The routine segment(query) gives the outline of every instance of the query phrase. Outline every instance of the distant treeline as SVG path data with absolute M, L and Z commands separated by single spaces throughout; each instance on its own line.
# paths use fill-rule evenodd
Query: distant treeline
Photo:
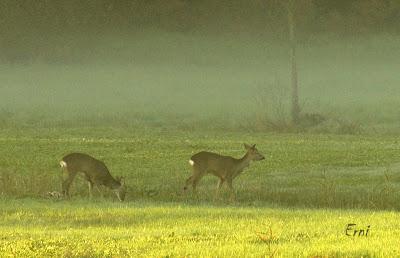
M 33 45 L 40 45 L 31 39 L 40 37 L 44 40 L 71 37 L 75 37 L 89 33 L 94 37 L 100 38 L 111 33 L 129 33 L 145 31 L 149 28 L 174 32 L 188 33 L 205 32 L 209 34 L 232 33 L 267 35 L 272 35 L 279 39 L 284 39 L 287 35 L 287 0 L 204 0 L 200 1 L 190 0 L 83 0 L 1 0 L 0 5 L 0 46 L 3 51 L 10 49 L 28 49 L 22 44 Z M 326 33 L 340 36 L 366 34 L 382 32 L 400 34 L 400 0 L 294 0 L 297 32 L 299 39 L 313 35 Z
M 75 31 L 91 29 L 139 29 L 142 25 L 154 26 L 174 31 L 187 31 L 203 29 L 221 31 L 273 31 L 286 30 L 286 0 L 204 0 L 200 1 L 188 0 L 87 0 L 70 0 L 66 1 L 40 0 L 31 1 L 23 0 L 1 0 L 0 5 L 0 24 L 2 32 L 16 33 L 20 31 L 32 30 L 36 32 L 60 33 L 64 31 Z M 331 32 L 346 33 L 374 32 L 383 30 L 392 31 L 399 31 L 400 13 L 400 0 L 294 0 L 297 11 L 296 17 L 302 32 L 318 33 L 327 31 Z

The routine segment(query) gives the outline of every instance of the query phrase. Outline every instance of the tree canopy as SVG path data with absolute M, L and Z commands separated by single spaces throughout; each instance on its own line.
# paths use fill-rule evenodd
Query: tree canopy
M 27 32 L 66 33 L 83 31 L 126 30 L 137 30 L 147 26 L 173 31 L 189 32 L 206 30 L 210 32 L 246 32 L 283 33 L 287 30 L 284 6 L 284 0 L 221 0 L 217 1 L 211 0 L 196 1 L 192 0 L 143 0 L 139 1 L 131 0 L 88 0 L 84 1 L 76 0 L 62 1 L 40 0 L 31 1 L 23 0 L 3 0 L 0 4 L 0 28 L 2 32 L 10 34 Z M 343 34 L 366 33 L 374 33 L 378 31 L 399 32 L 400 18 L 400 0 L 296 0 L 296 19 L 299 25 L 298 32 L 304 34 L 313 34 L 326 32 Z

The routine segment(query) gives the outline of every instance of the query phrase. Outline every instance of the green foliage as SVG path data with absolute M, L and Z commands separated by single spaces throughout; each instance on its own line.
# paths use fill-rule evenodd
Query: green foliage
M 64 32 L 72 32 L 130 30 L 130 31 L 151 26 L 166 29 L 170 31 L 191 31 L 202 30 L 239 32 L 250 31 L 259 31 L 280 32 L 285 31 L 286 19 L 286 1 L 270 0 L 247 0 L 231 1 L 225 0 L 217 1 L 207 0 L 199 2 L 174 0 L 166 1 L 159 0 L 147 1 L 108 1 L 104 0 L 80 1 L 75 0 L 65 1 L 54 1 L 38 0 L 34 2 L 19 0 L 5 0 L 1 2 L 0 14 L 2 18 L 1 29 L 8 29 L 11 34 L 11 29 L 29 31 L 36 33 L 47 32 L 58 35 Z M 295 5 L 296 13 L 296 18 L 302 32 L 309 32 L 318 33 L 322 31 L 349 33 L 372 32 L 384 29 L 397 29 L 398 15 L 400 4 L 395 0 L 380 1 L 372 0 L 331 1 L 327 0 L 297 0 Z

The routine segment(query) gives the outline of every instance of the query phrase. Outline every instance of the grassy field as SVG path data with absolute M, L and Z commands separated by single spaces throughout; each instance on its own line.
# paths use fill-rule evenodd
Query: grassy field
M 232 132 L 169 131 L 162 129 L 79 127 L 81 128 L 5 129 L 0 130 L 0 256 L 85 256 L 90 257 L 117 256 L 256 256 L 280 256 L 285 257 L 302 256 L 399 257 L 400 196 L 399 159 L 400 144 L 396 136 L 357 135 L 275 134 Z M 188 159 L 194 152 L 208 150 L 239 157 L 244 154 L 242 142 L 255 143 L 267 159 L 253 164 L 234 183 L 238 197 L 235 203 L 229 201 L 228 192 L 224 187 L 221 200 L 215 201 L 213 195 L 217 180 L 211 176 L 203 178 L 199 185 L 197 195 L 182 193 L 183 182 L 190 174 Z M 57 164 L 62 156 L 73 151 L 85 152 L 105 161 L 113 175 L 124 175 L 129 186 L 126 203 L 119 203 L 110 191 L 104 189 L 105 197 L 98 196 L 92 201 L 88 200 L 88 189 L 83 179 L 78 178 L 72 188 L 73 199 L 69 201 L 48 199 L 44 196 L 47 191 L 60 190 L 61 172 Z M 355 223 L 358 230 L 370 227 L 369 236 L 347 236 L 344 231 L 349 223 Z
M 62 256 L 97 257 L 118 257 L 122 256 L 139 257 L 239 257 L 247 256 L 256 257 L 270 256 L 283 257 L 396 257 L 400 254 L 399 235 L 400 220 L 397 212 L 381 211 L 372 212 L 355 210 L 306 209 L 259 207 L 243 207 L 239 205 L 190 205 L 182 203 L 168 203 L 136 201 L 122 204 L 110 201 L 90 203 L 86 201 L 56 202 L 24 199 L 26 200 L 1 200 L 0 218 L 2 222 L 1 228 L 0 249 L 1 256 L 31 257 Z M 369 236 L 345 236 L 345 230 L 348 223 L 356 223 L 358 228 L 366 228 L 370 225 Z

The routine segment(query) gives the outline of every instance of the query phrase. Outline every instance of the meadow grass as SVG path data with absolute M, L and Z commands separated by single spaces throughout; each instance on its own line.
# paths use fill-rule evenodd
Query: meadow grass
M 162 129 L 80 127 L 70 128 L 2 129 L 0 136 L 0 256 L 35 257 L 55 256 L 104 257 L 135 256 L 180 257 L 187 256 L 200 257 L 219 256 L 224 257 L 241 256 L 312 257 L 395 257 L 400 255 L 399 234 L 400 186 L 398 172 L 400 165 L 398 156 L 400 144 L 396 136 L 356 135 L 280 134 L 212 131 L 170 131 Z M 185 179 L 191 174 L 188 159 L 193 154 L 203 149 L 237 157 L 244 154 L 243 142 L 256 143 L 259 150 L 268 159 L 254 164 L 233 182 L 237 192 L 237 201 L 229 202 L 228 193 L 224 186 L 220 200 L 214 200 L 213 196 L 217 181 L 216 177 L 208 176 L 200 182 L 197 195 L 183 193 L 182 189 Z M 70 201 L 49 199 L 44 196 L 47 191 L 60 190 L 61 172 L 58 163 L 62 156 L 73 151 L 88 153 L 104 161 L 110 169 L 112 174 L 125 176 L 128 187 L 126 203 L 119 203 L 110 191 L 102 189 L 106 194 L 102 198 L 96 192 L 94 201 L 89 201 L 87 186 L 81 177 L 72 186 L 72 197 Z M 348 223 L 355 223 L 360 229 L 370 227 L 370 235 L 361 237 L 346 236 L 345 230 Z
M 397 193 L 400 189 L 398 172 L 399 166 L 398 152 L 400 145 L 396 136 L 363 136 L 296 134 L 276 134 L 221 132 L 173 132 L 161 130 L 149 130 L 114 128 L 77 128 L 73 129 L 39 129 L 3 130 L 0 140 L 0 151 L 2 176 L 0 181 L 2 194 L 23 197 L 40 196 L 47 191 L 60 190 L 61 172 L 58 162 L 64 155 L 76 151 L 88 153 L 104 161 L 114 175 L 124 176 L 129 187 L 128 201 L 140 198 L 163 201 L 180 201 L 187 198 L 182 193 L 183 182 L 191 173 L 188 160 L 194 153 L 204 150 L 240 157 L 245 153 L 243 143 L 256 143 L 260 151 L 268 158 L 264 161 L 255 163 L 234 182 L 240 201 L 251 203 L 278 203 L 282 205 L 314 207 L 380 208 L 391 209 L 400 209 Z M 214 176 L 204 177 L 199 186 L 200 194 L 197 198 L 207 201 L 212 197 L 217 180 Z M 78 177 L 72 190 L 75 195 L 87 196 L 87 189 L 83 179 Z
M 387 211 L 376 211 L 372 212 L 356 210 L 274 208 L 266 206 L 260 207 L 244 207 L 240 205 L 193 205 L 182 203 L 145 202 L 139 201 L 124 203 L 105 201 L 88 202 L 83 200 L 65 201 L 59 202 L 27 199 L 19 200 L 4 200 L 0 201 L 0 218 L 2 222 L 0 229 L 0 256 L 31 257 L 46 257 L 51 256 L 66 257 L 223 257 L 397 257 L 400 253 L 398 241 L 400 223 L 398 213 Z M 349 223 L 355 223 L 358 229 L 370 229 L 367 236 L 347 236 L 345 231 Z M 347 231 L 352 235 L 354 231 Z

